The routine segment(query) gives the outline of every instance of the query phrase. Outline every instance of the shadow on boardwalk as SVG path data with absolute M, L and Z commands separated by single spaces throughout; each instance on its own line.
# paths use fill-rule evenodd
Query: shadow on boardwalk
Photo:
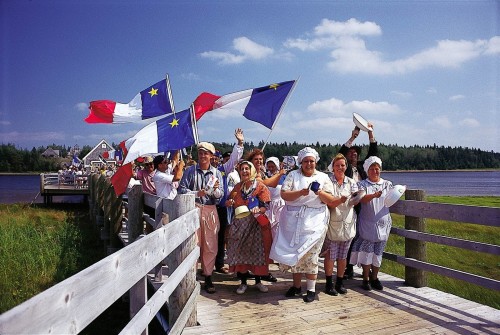
M 361 287 L 361 279 L 358 274 L 355 278 L 344 282 L 345 287 L 350 291 L 346 295 L 330 296 L 323 292 L 325 284 L 324 274 L 321 270 L 316 287 L 317 296 L 314 302 L 306 303 L 300 298 L 285 298 L 284 293 L 292 284 L 291 274 L 279 272 L 276 265 L 271 265 L 272 272 L 279 281 L 275 283 L 266 283 L 269 289 L 268 293 L 262 293 L 255 287 L 252 279 L 248 280 L 249 287 L 242 296 L 235 293 L 240 281 L 233 275 L 214 274 L 214 282 L 218 291 L 214 294 L 208 294 L 202 291 L 197 304 L 199 326 L 186 328 L 182 334 L 331 334 L 335 332 L 348 334 L 500 334 L 500 311 L 490 307 L 481 305 L 428 287 L 416 288 L 405 286 L 403 280 L 389 275 L 379 274 L 384 287 L 383 291 L 364 291 Z M 305 280 L 302 289 L 305 291 Z

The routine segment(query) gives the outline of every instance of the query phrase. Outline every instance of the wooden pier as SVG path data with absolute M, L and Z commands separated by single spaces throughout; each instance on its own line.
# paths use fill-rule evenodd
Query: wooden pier
M 368 292 L 361 288 L 361 270 L 357 270 L 357 277 L 343 282 L 348 291 L 347 295 L 329 296 L 323 292 L 325 284 L 324 273 L 321 267 L 316 288 L 317 294 L 315 302 L 306 303 L 300 298 L 287 298 L 283 295 L 292 284 L 291 274 L 280 272 L 276 265 L 271 265 L 271 271 L 279 281 L 275 283 L 265 283 L 269 290 L 266 294 L 254 287 L 252 279 L 248 280 L 249 287 L 243 295 L 237 295 L 236 290 L 240 281 L 232 275 L 214 274 L 215 294 L 208 294 L 202 290 L 197 300 L 197 316 L 198 326 L 186 327 L 182 334 L 188 335 L 215 334 L 302 334 L 306 335 L 321 334 L 493 334 L 500 334 L 500 311 L 429 287 L 416 288 L 405 285 L 403 280 L 380 272 L 379 277 L 384 286 L 384 291 L 373 290 Z M 305 281 L 302 288 L 304 293 Z
M 89 193 L 87 182 L 83 180 L 79 183 L 78 179 L 79 177 L 84 178 L 88 178 L 88 176 L 62 175 L 55 173 L 49 173 L 45 174 L 40 174 L 40 194 L 44 199 L 44 204 L 49 204 L 53 202 L 53 196 L 65 196 L 80 195 L 84 196 L 84 202 Z

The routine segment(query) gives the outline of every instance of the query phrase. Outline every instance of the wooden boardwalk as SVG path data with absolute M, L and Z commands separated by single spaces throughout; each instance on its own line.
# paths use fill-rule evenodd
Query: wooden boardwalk
M 284 294 L 292 282 L 291 275 L 280 273 L 276 265 L 271 265 L 271 271 L 278 279 L 277 283 L 266 283 L 270 292 L 262 293 L 253 286 L 253 279 L 248 280 L 249 286 L 245 294 L 239 295 L 235 292 L 239 282 L 235 276 L 214 273 L 214 282 L 218 291 L 214 294 L 208 294 L 202 290 L 197 302 L 197 314 L 199 326 L 185 328 L 183 334 L 189 335 L 202 334 L 381 334 L 500 334 L 500 311 L 496 309 L 463 299 L 428 287 L 416 288 L 405 286 L 402 279 L 383 274 L 379 277 L 385 287 L 383 291 L 373 290 L 367 293 L 361 287 L 360 269 L 354 279 L 346 281 L 344 285 L 349 291 L 346 295 L 333 297 L 322 292 L 325 284 L 324 274 L 321 270 L 316 288 L 317 294 L 316 301 L 307 304 L 300 298 L 285 298 Z M 303 282 L 303 292 L 306 286 Z

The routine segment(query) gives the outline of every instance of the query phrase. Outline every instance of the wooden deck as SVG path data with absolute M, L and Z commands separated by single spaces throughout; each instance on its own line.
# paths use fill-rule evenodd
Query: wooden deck
M 200 334 L 332 334 L 338 332 L 342 334 L 500 334 L 500 310 L 478 304 L 428 287 L 416 288 L 405 286 L 402 279 L 383 274 L 379 277 L 384 286 L 384 291 L 364 291 L 361 287 L 360 269 L 353 280 L 344 281 L 344 285 L 349 291 L 346 295 L 333 297 L 323 293 L 325 283 L 324 274 L 321 270 L 316 288 L 317 294 L 316 301 L 307 304 L 300 298 L 285 298 L 284 294 L 292 282 L 291 275 L 280 273 L 276 265 L 271 265 L 271 271 L 278 279 L 278 283 L 266 283 L 269 289 L 268 293 L 262 293 L 253 286 L 253 280 L 249 279 L 249 286 L 244 295 L 238 295 L 235 291 L 240 283 L 235 276 L 214 273 L 214 282 L 218 291 L 214 294 L 208 294 L 202 290 L 197 302 L 197 314 L 199 326 L 185 328 L 183 334 L 189 335 Z M 302 288 L 304 293 L 305 280 Z

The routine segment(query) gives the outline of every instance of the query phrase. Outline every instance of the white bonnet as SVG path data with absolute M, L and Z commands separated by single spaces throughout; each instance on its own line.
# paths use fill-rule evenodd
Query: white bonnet
M 369 167 L 375 163 L 377 163 L 382 169 L 382 162 L 380 158 L 376 156 L 369 156 L 365 161 L 363 165 L 363 168 L 367 174 L 368 172 Z
M 276 166 L 277 169 L 280 169 L 280 163 L 278 158 L 276 157 L 270 157 L 266 159 L 265 164 L 267 168 L 267 163 L 269 162 L 273 162 Z
M 318 152 L 313 148 L 309 147 L 305 147 L 298 152 L 298 158 L 297 160 L 299 164 L 300 164 L 305 157 L 312 157 L 314 158 L 316 162 L 318 162 L 320 158 Z

